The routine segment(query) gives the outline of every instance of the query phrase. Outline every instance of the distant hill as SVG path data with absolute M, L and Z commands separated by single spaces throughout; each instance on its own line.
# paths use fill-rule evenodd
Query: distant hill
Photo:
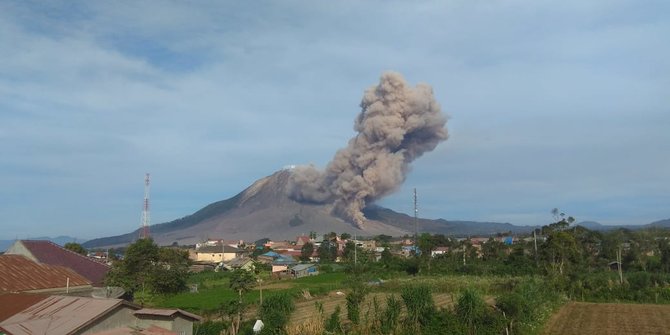
M 331 232 L 355 234 L 359 236 L 371 236 L 381 234 L 395 236 L 412 235 L 414 231 L 414 217 L 375 205 L 370 205 L 362 211 L 368 220 L 361 229 L 332 214 L 332 205 L 299 202 L 287 196 L 287 185 L 290 178 L 291 170 L 282 170 L 270 176 L 260 179 L 243 191 L 231 198 L 210 204 L 192 214 L 170 222 L 153 225 L 149 229 L 152 237 L 159 245 L 169 245 L 175 243 L 182 245 L 194 244 L 208 238 L 241 239 L 252 241 L 264 238 L 270 238 L 276 240 L 293 239 L 297 236 L 313 231 L 320 235 Z M 508 232 L 517 233 L 531 232 L 536 226 L 518 226 L 508 223 L 490 222 L 458 221 L 418 218 L 419 232 L 457 236 L 491 235 Z M 125 246 L 139 237 L 139 229 L 126 234 L 90 240 L 83 245 L 87 248 Z M 645 226 L 608 226 L 592 221 L 578 223 L 592 230 L 605 230 L 621 228 L 638 229 Z M 659 226 L 670 226 L 670 220 L 663 220 L 651 224 Z
M 82 244 L 87 240 L 68 236 L 59 236 L 54 238 L 48 237 L 31 237 L 25 239 L 36 240 L 48 240 L 62 246 L 70 242 L 74 242 Z M 14 239 L 12 240 L 0 240 L 0 252 L 3 252 L 17 240 Z
M 332 205 L 299 202 L 287 196 L 286 190 L 291 170 L 283 170 L 257 181 L 234 197 L 213 203 L 188 216 L 169 222 L 150 226 L 150 233 L 153 239 L 161 245 L 168 245 L 176 242 L 181 245 L 194 244 L 208 238 L 217 238 L 255 240 L 266 237 L 274 239 L 293 239 L 297 236 L 314 231 L 318 234 L 323 234 L 333 231 L 339 233 L 345 232 L 362 236 L 385 234 L 393 236 L 411 235 L 414 231 L 414 218 L 379 206 L 370 206 L 363 211 L 368 220 L 362 230 L 332 214 Z M 510 231 L 515 232 L 530 231 L 533 227 L 521 227 L 504 223 L 419 219 L 420 232 L 440 233 L 455 235 L 487 235 Z M 116 236 L 94 239 L 84 244 L 85 248 L 121 246 L 129 244 L 139 237 L 139 229 L 125 234 Z

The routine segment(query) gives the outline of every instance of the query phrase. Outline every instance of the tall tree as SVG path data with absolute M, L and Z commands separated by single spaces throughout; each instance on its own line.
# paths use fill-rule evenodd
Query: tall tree
M 235 310 L 237 312 L 237 316 L 236 320 L 232 323 L 231 328 L 232 335 L 234 335 L 238 333 L 242 318 L 242 315 L 244 311 L 244 307 L 242 299 L 242 293 L 246 293 L 254 286 L 256 282 L 256 278 L 252 272 L 242 269 L 237 269 L 232 272 L 229 283 L 229 287 L 234 290 L 238 292 L 238 301 Z
M 87 255 L 87 251 L 81 244 L 74 242 L 69 242 L 64 245 L 64 247 L 65 249 L 70 250 L 77 253 L 85 256 Z
M 110 270 L 105 279 L 106 285 L 123 287 L 131 296 L 137 292 L 173 293 L 178 292 L 186 288 L 186 276 L 189 264 L 188 255 L 185 251 L 164 248 L 160 248 L 150 239 L 139 239 L 127 248 L 123 259 L 114 261 Z
M 304 261 L 309 261 L 314 251 L 314 245 L 310 242 L 308 242 L 304 244 L 301 249 L 301 260 Z

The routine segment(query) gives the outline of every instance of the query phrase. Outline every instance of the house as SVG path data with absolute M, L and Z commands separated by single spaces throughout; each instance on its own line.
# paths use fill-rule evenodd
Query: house
M 18 240 L 6 250 L 5 255 L 21 255 L 26 257 L 37 263 L 55 266 L 62 266 L 70 269 L 82 276 L 91 282 L 93 286 L 103 286 L 105 277 L 110 268 L 107 264 L 102 263 L 62 247 L 50 241 L 42 240 Z
M 193 322 L 202 320 L 199 316 L 177 309 L 146 309 L 121 299 L 103 299 L 68 296 L 31 296 L 23 294 L 6 294 L 0 296 L 0 306 L 10 306 L 11 310 L 4 308 L 0 314 L 0 326 L 5 333 L 14 335 L 43 334 L 107 334 L 176 334 L 193 335 Z
M 257 260 L 260 262 L 265 264 L 269 264 L 273 262 L 276 258 L 280 257 L 281 255 L 273 251 L 269 251 L 259 256 L 258 255 Z
M 220 263 L 217 267 L 217 272 L 219 268 L 220 269 L 224 269 L 229 271 L 233 270 L 240 269 L 248 271 L 253 271 L 255 268 L 254 262 L 248 258 L 237 258 L 232 260 Z
M 431 251 L 431 256 L 434 257 L 439 256 L 437 255 L 442 255 L 446 254 L 449 250 L 449 248 L 447 247 L 436 247 L 435 249 Z
M 315 264 L 298 264 L 290 269 L 290 271 L 291 275 L 295 278 L 299 278 L 309 276 L 318 275 L 319 273 L 317 268 Z
M 38 263 L 24 256 L 23 255 L 0 255 L 0 293 L 15 293 L 19 292 L 42 293 L 70 293 L 93 290 L 91 281 L 71 269 L 64 267 Z
M 226 245 L 221 246 L 205 246 L 195 250 L 196 257 L 195 261 L 200 262 L 211 262 L 216 263 L 228 261 L 241 256 L 244 252 L 244 251 L 234 247 Z
M 289 268 L 298 263 L 293 257 L 286 255 L 281 255 L 272 262 L 272 276 L 279 277 L 284 276 L 290 273 Z

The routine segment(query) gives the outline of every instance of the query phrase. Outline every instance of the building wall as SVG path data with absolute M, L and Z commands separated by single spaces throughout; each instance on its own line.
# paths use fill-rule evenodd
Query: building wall
M 153 317 L 143 316 L 138 319 L 138 326 L 145 328 L 153 325 L 167 329 L 175 332 L 180 335 L 193 335 L 193 323 L 191 320 L 178 316 L 174 317 L 174 318 L 162 316 L 155 316 Z
M 102 319 L 96 320 L 90 325 L 75 333 L 78 334 L 91 334 L 116 328 L 127 326 L 133 326 L 137 325 L 137 318 L 133 315 L 134 309 L 127 306 L 120 306 L 105 315 Z
M 233 259 L 237 256 L 236 255 L 235 253 L 197 253 L 197 257 L 196 260 L 198 261 L 209 262 L 215 262 L 228 261 Z

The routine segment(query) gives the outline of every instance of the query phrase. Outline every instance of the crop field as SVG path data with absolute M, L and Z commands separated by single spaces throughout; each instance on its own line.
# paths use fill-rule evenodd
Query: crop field
M 634 304 L 596 303 L 584 303 L 572 302 L 564 306 L 550 319 L 545 328 L 544 335 L 591 334 L 670 334 L 670 305 Z

